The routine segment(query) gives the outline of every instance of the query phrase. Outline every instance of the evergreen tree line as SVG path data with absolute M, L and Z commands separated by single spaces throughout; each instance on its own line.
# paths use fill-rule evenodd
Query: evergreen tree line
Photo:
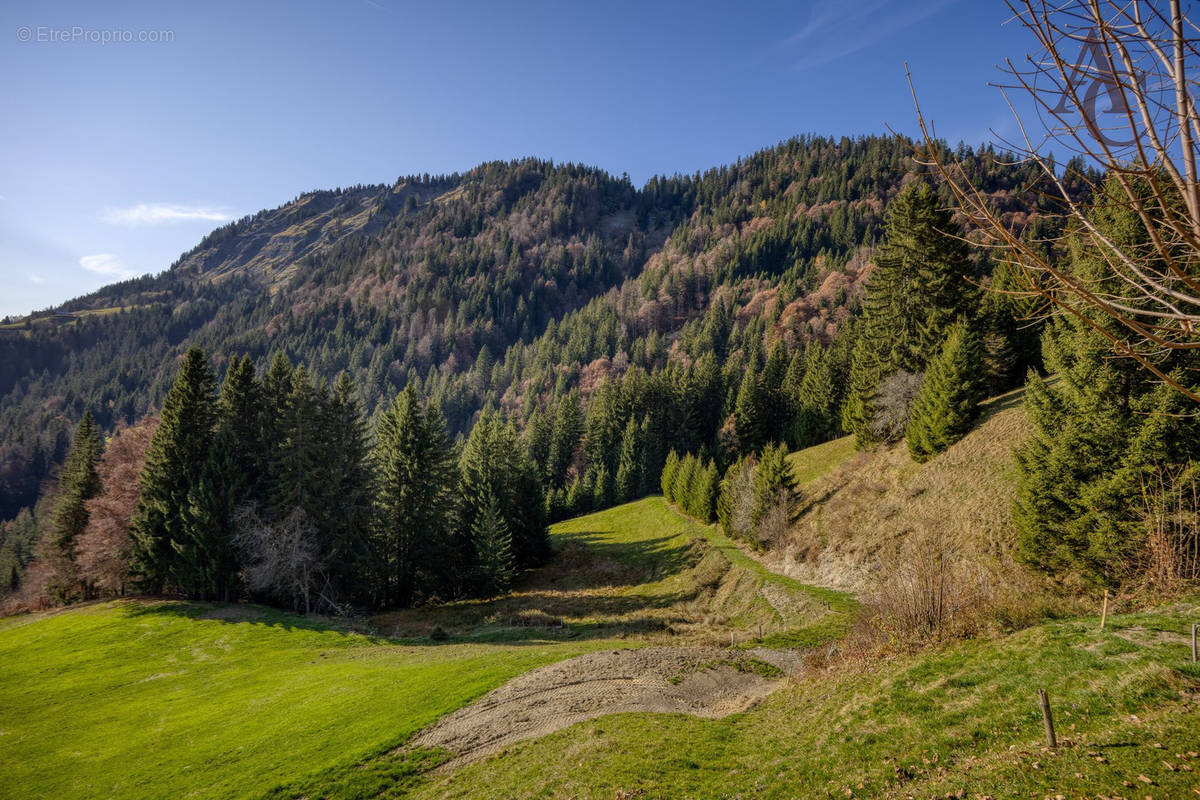
M 853 434 L 860 449 L 905 438 L 914 461 L 927 461 L 963 437 L 976 419 L 982 398 L 1015 387 L 1027 370 L 1040 368 L 1035 326 L 1021 324 L 1034 310 L 1012 290 L 1012 277 L 1004 266 L 989 271 L 971 251 L 952 215 L 929 184 L 917 180 L 906 187 L 888 209 L 884 240 L 875 256 L 850 365 L 848 395 L 842 409 L 842 425 Z M 985 282 L 991 291 L 978 291 Z
M 1034 433 L 1017 452 L 1018 483 L 1014 511 L 1019 554 L 1027 563 L 1051 573 L 1075 572 L 1094 582 L 1112 586 L 1123 582 L 1166 583 L 1200 578 L 1200 510 L 1196 455 L 1200 452 L 1200 421 L 1193 403 L 1127 358 L 1116 357 L 1107 334 L 1121 335 L 1112 319 L 1092 314 L 1081 306 L 1076 314 L 1060 315 L 1047 325 L 1040 343 L 1048 377 L 1030 372 L 1024 405 Z M 1151 250 L 1119 184 L 1109 179 L 1092 213 L 1092 224 L 1121 247 Z M 1105 254 L 1094 252 L 1073 236 L 1059 259 L 1063 268 L 1097 293 L 1134 306 L 1142 301 L 1126 286 L 1117 284 L 1104 267 Z M 1163 351 L 1156 367 L 1194 389 L 1200 356 L 1193 350 Z
M 681 458 L 672 450 L 666 461 L 661 476 L 661 486 L 663 494 L 667 501 L 678 505 L 683 512 L 705 523 L 711 523 L 715 517 L 720 474 L 715 463 L 711 458 L 706 461 L 690 453 Z
M 456 447 L 437 408 L 421 401 L 411 387 L 401 392 L 381 415 L 372 442 L 353 383 L 343 373 L 330 388 L 315 382 L 304 366 L 293 367 L 285 356 L 277 355 L 260 378 L 248 356 L 233 360 L 219 391 L 204 352 L 191 348 L 163 405 L 160 424 L 152 440 L 141 478 L 141 495 L 132 527 L 130 570 L 139 589 L 150 593 L 173 592 L 192 598 L 232 600 L 243 595 L 304 610 L 406 606 L 423 600 L 503 592 L 520 571 L 541 563 L 548 552 L 540 486 L 513 427 L 492 415 L 483 417 L 461 448 Z

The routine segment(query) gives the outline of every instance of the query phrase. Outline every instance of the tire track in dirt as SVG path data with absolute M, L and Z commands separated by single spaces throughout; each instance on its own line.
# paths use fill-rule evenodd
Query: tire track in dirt
M 718 648 L 684 648 L 658 647 L 591 653 L 525 673 L 477 701 L 449 715 L 416 736 L 408 746 L 445 748 L 455 754 L 441 769 L 450 769 L 485 757 L 519 741 L 543 736 L 585 720 L 617 713 L 684 713 L 705 718 L 717 718 L 744 711 L 774 691 L 782 682 L 779 677 L 763 677 L 762 658 Z

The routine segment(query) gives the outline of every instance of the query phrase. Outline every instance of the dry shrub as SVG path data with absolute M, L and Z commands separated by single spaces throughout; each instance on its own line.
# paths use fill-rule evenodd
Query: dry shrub
M 905 644 L 931 643 L 974 633 L 977 628 L 977 621 L 972 611 L 978 600 L 980 577 L 979 573 L 953 554 L 946 537 L 937 533 L 912 535 L 901 549 L 897 562 L 885 567 L 875 590 L 868 599 L 867 604 L 876 624 L 888 637 Z
M 866 597 L 865 612 L 847 644 L 863 652 L 888 648 L 915 649 L 951 640 L 991 633 L 1008 633 L 1052 619 L 1089 610 L 1086 599 L 1076 588 L 1055 584 L 1008 560 L 984 561 L 963 557 L 946 534 L 935 532 L 913 533 L 885 566 L 874 591 Z
M 1141 483 L 1144 506 L 1143 518 L 1146 528 L 1145 563 L 1142 571 L 1147 589 L 1159 594 L 1174 595 L 1181 593 L 1200 579 L 1200 466 L 1190 464 L 1179 468 L 1161 467 Z
M 759 548 L 764 549 L 774 548 L 780 545 L 786 540 L 792 521 L 792 504 L 789 492 L 785 488 L 776 491 L 773 501 L 764 510 L 757 526 L 756 537 Z
M 19 613 L 42 611 L 60 604 L 52 595 L 48 588 L 54 577 L 54 571 L 50 564 L 42 557 L 36 557 L 27 566 L 17 590 L 0 601 L 0 616 L 9 616 Z

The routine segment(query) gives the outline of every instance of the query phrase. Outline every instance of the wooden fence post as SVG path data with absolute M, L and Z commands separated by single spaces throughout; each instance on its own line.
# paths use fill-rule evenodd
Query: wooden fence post
M 1104 630 L 1106 622 L 1108 604 L 1109 594 L 1107 588 L 1104 593 L 1100 629 Z
M 1057 748 L 1057 742 L 1054 729 L 1052 716 L 1047 692 L 1043 689 L 1038 689 L 1038 695 L 1039 703 L 1042 713 L 1048 745 L 1051 749 Z
M 1191 643 L 1192 649 L 1191 654 L 1193 663 L 1197 663 L 1198 659 L 1198 629 L 1200 629 L 1200 625 L 1196 624 L 1192 624 L 1192 639 Z

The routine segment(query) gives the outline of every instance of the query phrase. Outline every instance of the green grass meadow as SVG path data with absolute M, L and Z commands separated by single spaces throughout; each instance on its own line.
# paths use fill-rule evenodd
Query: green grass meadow
M 619 714 L 584 722 L 451 771 L 435 770 L 447 753 L 397 750 L 418 730 L 523 672 L 592 650 L 641 646 L 676 634 L 635 624 L 645 614 L 673 619 L 691 609 L 731 615 L 720 624 L 747 633 L 740 646 L 806 646 L 838 638 L 857 608 L 852 597 L 774 575 L 719 531 L 679 516 L 657 496 L 559 524 L 551 532 L 558 559 L 519 596 L 431 612 L 452 631 L 446 641 L 362 635 L 330 623 L 257 607 L 141 601 L 99 603 L 57 613 L 0 619 L 0 799 L 17 798 L 559 798 L 1094 797 L 1183 798 L 1200 787 L 1200 677 L 1191 661 L 1187 633 L 1200 616 L 1196 600 L 1151 612 L 1111 617 L 1104 632 L 1093 617 L 1048 622 L 1007 636 L 961 642 L 919 654 L 839 664 L 795 680 L 746 712 L 712 720 L 672 714 Z M 505 628 L 503 619 L 538 601 L 582 610 L 559 629 Z M 1049 689 L 1063 747 L 1045 749 L 1036 689 Z M 776 612 L 764 596 L 792 598 L 792 620 L 759 640 L 749 629 Z M 721 578 L 705 585 L 706 570 Z
M 233 619 L 204 619 L 213 607 L 173 603 L 105 603 L 44 617 L 9 620 L 0 631 L 0 796 L 7 798 L 251 798 L 315 772 L 351 765 L 394 748 L 419 729 L 524 671 L 604 645 L 596 642 L 497 644 L 402 644 L 360 635 L 258 607 L 233 607 Z

